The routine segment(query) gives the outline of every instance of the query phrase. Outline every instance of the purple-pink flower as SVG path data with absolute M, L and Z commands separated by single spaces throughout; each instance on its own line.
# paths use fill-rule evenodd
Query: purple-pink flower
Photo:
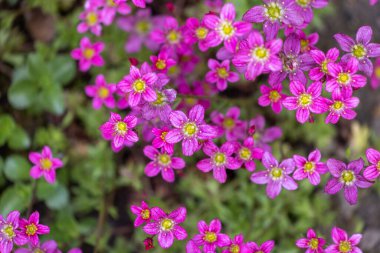
M 307 233 L 307 237 L 305 238 L 298 239 L 296 243 L 296 246 L 302 249 L 307 249 L 306 252 L 309 253 L 324 253 L 324 249 L 323 248 L 325 244 L 325 240 L 322 238 L 317 236 L 317 235 L 313 229 L 308 229 Z
M 269 144 L 271 143 L 282 136 L 282 132 L 281 128 L 277 126 L 266 128 L 265 127 L 265 123 L 266 125 L 265 119 L 262 115 L 258 115 L 258 116 L 252 119 L 249 123 L 249 134 L 254 138 L 255 142 L 255 146 L 264 150 L 265 151 L 270 152 L 271 148 Z
M 228 60 L 224 60 L 224 61 L 220 63 L 216 60 L 212 59 L 209 59 L 208 64 L 208 68 L 209 66 L 210 70 L 206 75 L 205 80 L 210 83 L 216 83 L 216 86 L 219 91 L 223 91 L 228 88 L 227 87 L 227 82 L 233 83 L 237 82 L 239 80 L 239 76 L 236 72 L 230 71 L 230 61 Z
M 211 171 L 213 171 L 213 175 L 216 180 L 221 183 L 225 183 L 227 179 L 226 169 L 234 170 L 239 169 L 241 165 L 236 158 L 232 157 L 234 151 L 234 147 L 232 143 L 227 142 L 223 144 L 219 149 L 214 143 L 210 142 L 203 146 L 203 152 L 210 157 L 202 160 L 197 163 L 197 168 L 206 173 Z
M 0 214 L 0 251 L 3 253 L 9 253 L 12 251 L 13 247 L 14 244 L 19 245 L 18 246 L 26 244 L 28 241 L 23 237 L 18 229 L 19 229 L 19 219 L 20 215 L 19 211 L 13 211 L 8 214 L 6 219 L 4 219 Z
M 257 184 L 267 184 L 266 192 L 269 198 L 273 199 L 280 194 L 282 186 L 283 187 L 288 190 L 295 190 L 299 187 L 290 175 L 294 171 L 295 167 L 295 163 L 291 158 L 283 160 L 280 164 L 278 162 L 270 152 L 264 152 L 262 159 L 262 163 L 267 170 L 261 172 L 253 173 L 251 177 L 251 181 Z
M 357 114 L 354 110 L 351 110 L 356 107 L 357 107 L 360 102 L 359 98 L 355 97 L 352 97 L 352 91 L 350 90 L 345 90 L 341 92 L 343 93 L 333 93 L 332 96 L 332 100 L 327 100 L 326 102 L 329 109 L 329 113 L 325 120 L 326 123 L 330 123 L 335 124 L 339 121 L 340 117 L 345 118 L 343 119 L 351 120 L 355 118 Z
M 103 7 L 101 11 L 102 22 L 106 25 L 111 25 L 117 13 L 124 15 L 130 14 L 132 10 L 130 6 L 125 2 L 121 2 L 117 4 L 116 4 L 114 0 L 100 0 L 102 3 Z
M 81 39 L 80 43 L 80 47 L 72 50 L 71 53 L 71 57 L 76 60 L 79 60 L 79 67 L 80 71 L 84 72 L 88 71 L 91 67 L 93 65 L 99 67 L 103 66 L 104 65 L 104 61 L 100 54 L 104 49 L 104 45 L 105 46 L 103 42 L 96 42 L 92 44 L 89 38 L 85 37 Z
M 169 143 L 179 143 L 182 139 L 182 151 L 185 156 L 189 156 L 193 155 L 196 150 L 198 150 L 199 145 L 198 140 L 205 140 L 215 138 L 217 134 L 216 130 L 211 125 L 205 124 L 204 119 L 204 108 L 200 105 L 195 105 L 189 112 L 189 118 L 181 111 L 172 111 L 169 117 L 171 123 L 175 129 L 170 130 L 166 136 L 166 141 Z
M 45 225 L 39 224 L 39 213 L 40 212 L 36 211 L 30 215 L 29 219 L 20 219 L 19 224 L 20 232 L 20 236 L 22 236 L 25 240 L 30 242 L 32 246 L 36 247 L 39 243 L 39 237 L 37 236 L 50 233 L 50 229 L 49 227 Z
M 255 147 L 254 139 L 252 137 L 248 137 L 243 141 L 243 145 L 236 141 L 235 148 L 236 158 L 238 162 L 240 162 L 240 168 L 243 164 L 247 170 L 251 172 L 253 172 L 256 168 L 254 160 L 260 160 L 262 157 L 264 151 L 262 149 Z
M 227 141 L 234 141 L 239 139 L 243 139 L 245 136 L 246 124 L 247 123 L 239 119 L 240 115 L 240 108 L 238 107 L 232 107 L 227 110 L 226 115 L 224 115 L 221 113 L 217 111 L 212 112 L 210 117 L 212 122 L 217 126 L 218 134 L 218 136 L 222 136 L 225 134 Z
M 202 52 L 206 51 L 209 47 L 207 44 L 208 40 L 207 38 L 209 35 L 209 30 L 205 25 L 204 21 L 202 19 L 201 23 L 197 18 L 191 17 L 186 20 L 186 25 L 187 29 L 185 32 L 185 39 L 186 43 L 191 44 L 198 42 L 198 46 L 199 48 Z
M 237 235 L 231 240 L 229 245 L 226 245 L 227 249 L 223 250 L 222 253 L 241 253 L 243 248 L 244 246 L 245 248 L 244 242 L 244 238 L 242 234 L 238 234 L 240 235 Z
M 166 50 L 161 50 L 157 56 L 154 55 L 150 56 L 150 59 L 153 65 L 153 69 L 159 72 L 166 73 L 167 73 L 169 68 L 170 68 L 176 64 L 176 62 L 175 60 L 171 58 Z
M 252 242 L 247 243 L 247 251 L 243 251 L 242 253 L 271 253 L 275 245 L 275 242 L 271 240 L 265 242 L 261 245 L 256 244 L 258 243 Z
M 376 90 L 377 89 L 380 87 L 380 57 L 378 57 L 375 62 L 375 65 L 373 73 L 371 77 L 371 83 L 370 83 L 372 88 Z
M 294 154 L 293 159 L 297 168 L 293 174 L 293 178 L 297 180 L 302 180 L 306 178 L 310 181 L 310 183 L 314 185 L 318 185 L 320 182 L 320 175 L 328 172 L 328 169 L 326 165 L 322 162 L 320 162 L 321 158 L 321 154 L 319 150 L 317 149 L 310 153 L 307 159 L 306 158 L 299 155 L 295 155 Z
M 34 253 L 38 252 L 49 253 L 61 253 L 61 251 L 59 251 L 57 242 L 53 240 L 48 240 L 34 247 L 34 246 L 26 248 L 20 248 L 15 250 L 15 253 Z M 75 253 L 70 251 L 67 253 Z
M 153 160 L 147 164 L 145 168 L 145 174 L 150 177 L 154 177 L 161 172 L 162 178 L 166 181 L 170 183 L 175 181 L 175 175 L 173 169 L 180 170 L 185 167 L 185 162 L 182 158 L 176 157 L 172 157 L 172 155 L 166 152 L 162 152 L 158 150 L 152 146 L 146 146 L 144 149 L 144 155 Z
M 44 176 L 45 180 L 50 184 L 54 183 L 56 179 L 56 169 L 57 169 L 63 166 L 63 164 L 61 160 L 53 157 L 51 150 L 48 146 L 44 146 L 41 153 L 33 152 L 29 153 L 29 160 L 35 165 L 31 168 L 30 172 L 30 176 L 35 179 L 42 177 L 40 176 Z
M 333 244 L 327 247 L 328 248 L 324 251 L 327 253 L 362 253 L 362 251 L 358 246 L 361 240 L 362 236 L 361 234 L 354 234 L 350 237 L 348 237 L 347 232 L 340 228 L 336 227 L 334 227 L 331 232 L 331 236 L 333 240 Z
M 160 129 L 158 128 L 153 128 L 152 131 L 153 135 L 155 136 L 152 142 L 152 146 L 158 149 L 158 148 L 162 148 L 162 150 L 170 154 L 172 154 L 174 151 L 174 144 L 172 143 L 168 143 L 166 140 L 166 136 L 170 129 L 167 127 L 165 126 Z
M 230 244 L 230 239 L 227 234 L 220 233 L 222 229 L 222 225 L 220 221 L 221 220 L 215 219 L 211 221 L 209 225 L 204 221 L 203 220 L 198 222 L 198 229 L 200 234 L 195 235 L 193 239 L 194 243 L 198 246 L 203 246 L 203 252 L 215 252 L 216 248 L 221 248 L 226 246 Z
M 379 151 L 372 148 L 368 148 L 366 152 L 366 156 L 369 163 L 369 166 L 364 170 L 363 175 L 366 179 L 372 181 L 377 179 L 380 175 L 380 153 Z
M 351 162 L 347 165 L 341 161 L 331 158 L 327 162 L 327 166 L 332 176 L 325 186 L 325 192 L 329 194 L 335 194 L 344 188 L 344 196 L 347 202 L 351 205 L 357 204 L 358 188 L 366 188 L 370 187 L 373 183 L 367 181 L 360 173 L 364 166 L 364 161 L 362 158 L 355 160 Z
M 307 24 L 311 22 L 313 18 L 313 9 L 311 8 L 316 8 L 318 9 L 323 8 L 328 4 L 329 0 L 311 0 L 303 1 L 297 0 L 299 1 L 294 1 L 297 7 L 297 12 L 301 14 L 304 20 Z
M 330 63 L 335 63 L 339 56 L 339 50 L 336 48 L 332 48 L 327 51 L 326 55 L 320 50 L 315 49 L 310 51 L 310 55 L 318 66 L 311 69 L 309 73 L 309 76 L 311 80 L 318 81 L 324 78 L 329 77 L 330 77 L 330 74 L 327 65 Z
M 307 53 L 311 51 L 316 49 L 315 44 L 318 42 L 319 38 L 319 34 L 317 33 L 311 33 L 310 35 L 306 35 L 302 30 L 298 30 L 297 33 L 298 37 L 300 41 L 300 45 L 301 47 L 300 52 L 303 53 Z M 321 0 L 324 1 L 329 1 L 327 0 Z
M 137 124 L 137 118 L 132 115 L 127 115 L 123 120 L 119 114 L 111 112 L 109 120 L 105 123 L 99 128 L 101 132 L 102 136 L 105 140 L 111 140 L 112 150 L 116 151 L 120 150 L 124 144 L 129 143 L 134 143 L 139 140 L 138 135 L 132 130 Z
M 146 202 L 142 201 L 140 206 L 134 205 L 131 206 L 131 210 L 134 215 L 136 215 L 136 218 L 134 222 L 134 226 L 137 227 L 138 227 L 145 223 L 149 223 L 152 218 L 151 214 L 151 210 Z
M 161 247 L 165 249 L 171 247 L 175 239 L 179 240 L 183 240 L 187 237 L 187 233 L 185 229 L 179 225 L 185 221 L 186 217 L 186 208 L 182 207 L 175 210 L 168 214 L 165 213 L 161 208 L 157 207 L 153 207 L 151 210 L 151 217 L 153 221 L 145 225 L 143 229 L 146 234 L 153 235 L 157 235 L 158 242 Z
M 261 106 L 265 107 L 271 105 L 272 110 L 277 114 L 281 112 L 282 108 L 282 103 L 283 101 L 286 97 L 286 95 L 282 93 L 282 86 L 281 82 L 276 84 L 270 84 L 270 87 L 263 85 L 260 86 L 260 90 L 262 94 L 259 98 L 257 103 Z
M 95 84 L 93 85 L 88 85 L 85 87 L 85 91 L 86 95 L 93 98 L 92 104 L 94 109 L 99 110 L 104 103 L 108 108 L 114 108 L 115 106 L 115 100 L 113 96 L 113 92 L 114 94 L 116 90 L 117 89 L 115 84 L 107 84 L 107 83 L 103 75 L 99 75 L 96 77 Z
M 82 21 L 77 27 L 77 31 L 80 33 L 84 33 L 88 31 L 89 30 L 94 34 L 97 36 L 101 36 L 102 26 L 101 27 L 102 19 L 102 15 L 101 11 L 94 7 L 91 7 L 86 9 L 81 13 L 79 17 Z

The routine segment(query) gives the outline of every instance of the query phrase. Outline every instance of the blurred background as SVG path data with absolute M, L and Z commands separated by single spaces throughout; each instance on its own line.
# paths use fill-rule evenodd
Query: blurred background
M 141 62 L 148 59 L 149 51 L 145 49 L 137 54 L 127 54 L 123 48 L 128 35 L 115 25 L 104 28 L 102 38 L 87 34 L 94 40 L 102 40 L 107 44 L 103 55 L 107 64 L 100 68 L 93 68 L 87 74 L 77 71 L 76 62 L 70 58 L 70 51 L 78 46 L 83 35 L 77 33 L 78 16 L 83 9 L 83 0 L 0 0 L 0 214 L 4 215 L 15 208 L 25 214 L 31 201 L 33 188 L 37 194 L 32 208 L 41 212 L 42 223 L 51 225 L 51 233 L 43 238 L 56 240 L 62 249 L 78 246 L 85 252 L 142 252 L 145 237 L 141 229 L 133 229 L 134 215 L 129 211 L 130 205 L 146 200 L 151 206 L 157 205 L 170 212 L 182 204 L 188 208 L 188 217 L 184 225 L 190 236 L 197 232 L 197 221 L 218 218 L 223 222 L 224 232 L 232 236 L 242 232 L 246 239 L 260 243 L 273 238 L 276 242 L 275 253 L 291 253 L 302 252 L 294 246 L 296 239 L 301 238 L 310 226 L 329 238 L 331 228 L 336 225 L 346 229 L 349 233 L 360 232 L 364 234 L 361 246 L 365 253 L 380 253 L 380 182 L 376 183 L 372 188 L 359 191 L 359 205 L 349 206 L 340 194 L 331 197 L 323 193 L 323 186 L 327 180 L 325 176 L 321 185 L 315 188 L 307 182 L 300 183 L 299 190 L 292 192 L 284 191 L 274 200 L 267 199 L 264 186 L 256 186 L 249 181 L 250 173 L 243 169 L 229 174 L 228 182 L 222 185 L 216 182 L 211 175 L 199 172 L 193 164 L 203 156 L 188 158 L 186 168 L 173 185 L 166 183 L 159 177 L 151 179 L 142 174 L 147 161 L 142 152 L 142 143 L 114 154 L 109 144 L 101 139 L 98 127 L 109 118 L 109 109 L 94 110 L 84 92 L 85 85 L 93 84 L 96 74 L 105 74 L 108 83 L 117 83 L 129 70 L 129 57 L 135 57 Z M 244 83 L 223 93 L 226 100 L 219 104 L 212 103 L 210 111 L 217 108 L 223 112 L 234 104 L 242 107 L 242 119 L 248 120 L 260 114 L 265 116 L 267 126 L 281 126 L 284 136 L 273 144 L 273 153 L 280 158 L 287 158 L 296 153 L 306 155 L 315 148 L 320 148 L 324 158 L 333 157 L 347 161 L 363 157 L 366 147 L 380 148 L 380 91 L 374 90 L 368 85 L 357 93 L 361 99 L 356 120 L 350 122 L 342 120 L 336 126 L 324 124 L 324 117 L 316 117 L 313 124 L 301 125 L 295 122 L 294 112 L 284 112 L 276 117 L 269 108 L 262 109 L 257 105 L 258 91 L 257 87 L 267 80 L 263 79 L 253 83 Z M 338 46 L 332 36 L 339 32 L 353 36 L 361 25 L 371 25 L 374 30 L 373 41 L 380 42 L 380 4 L 370 7 L 367 0 L 337 0 L 331 2 L 327 8 L 315 11 L 315 19 L 306 32 L 317 32 L 321 35 L 317 46 L 323 50 Z M 31 165 L 27 158 L 30 151 L 40 151 L 43 145 L 49 145 L 57 156 L 64 160 L 64 167 L 58 170 L 58 182 L 54 185 L 49 185 L 40 178 L 35 185 L 29 175 Z M 174 15 L 183 22 L 189 16 L 199 16 L 209 11 L 198 1 L 173 1 L 175 8 Z M 261 1 L 235 0 L 237 10 L 240 16 L 251 7 Z M 169 14 L 164 1 L 156 0 L 151 5 L 154 14 Z M 177 242 L 166 252 L 184 252 L 184 242 Z M 201 73 L 200 78 L 207 70 L 205 59 L 216 52 L 210 52 L 202 61 L 196 73 Z M 164 252 L 157 248 L 152 252 Z

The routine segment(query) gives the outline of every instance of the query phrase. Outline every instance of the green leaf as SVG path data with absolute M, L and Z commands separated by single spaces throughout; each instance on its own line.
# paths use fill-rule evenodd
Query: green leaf
M 50 184 L 44 181 L 39 181 L 37 188 L 37 197 L 40 199 L 44 200 L 47 206 L 52 209 L 60 209 L 64 207 L 68 204 L 69 198 L 69 193 L 65 186 L 61 185 L 60 183 Z
M 25 149 L 29 147 L 31 143 L 30 139 L 28 135 L 24 129 L 18 126 L 14 129 L 14 130 L 12 134 L 8 140 L 8 144 L 10 148 L 16 150 L 20 150 Z
M 8 98 L 12 106 L 17 109 L 23 109 L 27 108 L 32 105 L 37 94 L 37 88 L 33 82 L 28 79 L 22 79 L 12 84 L 8 92 Z
M 45 91 L 44 90 L 44 95 L 45 99 L 44 104 L 45 109 L 57 115 L 60 115 L 64 113 L 65 107 L 63 92 L 62 88 L 57 85 L 59 84 L 54 84 Z
M 26 185 L 15 185 L 6 189 L 2 194 L 0 198 L 0 214 L 5 215 L 14 210 L 17 210 L 21 212 L 26 209 L 30 200 L 31 190 L 30 186 Z
M 69 83 L 74 77 L 76 72 L 76 69 L 74 61 L 68 56 L 59 56 L 56 58 L 49 64 L 51 71 L 53 74 L 54 81 L 58 83 L 58 84 L 65 85 Z
M 8 139 L 12 133 L 15 126 L 15 123 L 12 117 L 8 115 L 1 115 L 0 118 L 0 146 L 2 146 Z
M 30 178 L 29 174 L 30 168 L 31 167 L 28 161 L 23 157 L 19 155 L 12 155 L 8 157 L 7 158 L 4 165 L 4 172 L 6 177 L 10 180 L 14 182 L 16 181 L 25 180 Z

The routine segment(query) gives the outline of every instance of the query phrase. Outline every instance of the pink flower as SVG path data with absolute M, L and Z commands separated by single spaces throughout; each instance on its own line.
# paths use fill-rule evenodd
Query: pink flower
M 168 72 L 168 69 L 176 64 L 176 61 L 170 57 L 167 51 L 165 50 L 161 50 L 157 56 L 154 55 L 150 56 L 150 59 L 153 65 L 153 69 L 159 72 L 166 73 Z
M 330 63 L 335 63 L 339 56 L 339 50 L 336 48 L 332 48 L 327 51 L 326 55 L 321 51 L 316 49 L 310 51 L 310 55 L 318 65 L 318 66 L 311 69 L 309 73 L 309 76 L 311 80 L 318 81 L 324 78 L 328 77 L 329 79 L 330 75 L 327 65 Z
M 103 66 L 104 65 L 104 61 L 100 54 L 104 49 L 104 43 L 102 42 L 97 42 L 93 44 L 91 42 L 89 38 L 85 37 L 81 39 L 80 43 L 80 47 L 75 49 L 71 51 L 71 57 L 76 60 L 79 60 L 79 67 L 80 71 L 84 72 L 88 71 L 91 67 L 93 65 L 99 67 Z
M 352 90 L 352 89 L 356 90 L 361 88 L 366 85 L 366 77 L 355 73 L 358 71 L 358 63 L 355 59 L 351 58 L 348 62 L 339 64 L 333 63 L 329 63 L 327 66 L 329 73 L 332 78 L 326 82 L 326 91 L 330 92 L 337 93 L 343 92 L 343 90 Z
M 262 115 L 258 115 L 258 116 L 252 119 L 249 123 L 249 134 L 254 138 L 255 142 L 255 146 L 264 150 L 264 151 L 271 152 L 271 147 L 267 144 L 269 144 L 275 141 L 276 139 L 281 138 L 282 134 L 282 132 L 281 128 L 276 126 L 267 128 L 265 128 L 265 119 Z
M 115 151 L 119 150 L 124 144 L 129 142 L 136 143 L 139 139 L 137 135 L 132 129 L 137 125 L 137 118 L 132 115 L 127 115 L 123 120 L 119 114 L 111 112 L 109 120 L 105 123 L 99 128 L 101 132 L 102 136 L 105 140 L 111 140 L 112 149 Z
M 376 90 L 377 89 L 380 87 L 380 57 L 378 57 L 375 62 L 375 65 L 373 73 L 371 79 L 371 87 Z
M 177 94 L 175 89 L 161 89 L 163 90 L 156 89 L 155 91 L 157 98 L 155 101 L 151 102 L 145 102 L 142 107 L 141 109 L 142 115 L 144 119 L 151 120 L 157 118 L 159 118 L 162 122 L 167 123 L 169 122 L 169 116 L 172 110 L 171 105 L 175 100 Z
M 202 253 L 202 252 L 198 246 L 197 246 L 193 240 L 189 240 L 187 244 L 186 245 L 186 253 Z
M 222 8 L 220 13 L 220 17 L 214 14 L 209 14 L 205 15 L 203 20 L 205 25 L 210 31 L 207 37 L 207 45 L 210 47 L 215 47 L 219 45 L 223 42 L 226 49 L 231 52 L 235 52 L 239 39 L 248 33 L 252 29 L 252 25 L 248 23 L 240 21 L 234 21 L 236 16 L 235 8 L 232 3 L 226 3 Z
M 178 240 L 183 240 L 187 237 L 187 233 L 185 229 L 179 225 L 181 223 L 185 221 L 186 217 L 186 208 L 181 207 L 173 211 L 169 214 L 166 214 L 161 208 L 157 207 L 153 207 L 151 210 L 151 214 L 152 222 L 144 226 L 143 231 L 150 235 L 158 235 L 158 241 L 159 245 L 163 248 L 167 248 L 171 247 L 173 243 L 175 238 Z
M 320 175 L 328 172 L 328 168 L 327 167 L 324 163 L 320 162 L 321 158 L 321 154 L 319 150 L 317 149 L 315 150 L 309 154 L 308 159 L 304 157 L 298 155 L 294 155 L 293 157 L 295 164 L 297 168 L 293 175 L 293 178 L 297 180 L 302 180 L 306 178 L 310 181 L 310 183 L 314 185 L 318 185 L 320 182 Z
M 319 114 L 326 112 L 328 108 L 326 101 L 321 95 L 322 91 L 322 82 L 315 82 L 311 84 L 307 89 L 305 84 L 298 81 L 292 81 L 290 84 L 290 90 L 294 97 L 290 97 L 285 98 L 283 102 L 283 106 L 289 110 L 297 110 L 296 115 L 297 121 L 303 124 L 310 119 L 310 112 L 314 113 Z
M 242 252 L 242 250 L 245 246 L 244 242 L 244 238 L 242 234 L 241 234 L 234 236 L 234 239 L 230 240 L 230 244 L 226 246 L 229 247 L 221 252 L 223 253 L 238 253 Z
M 194 243 L 199 246 L 203 246 L 203 252 L 215 252 L 215 251 L 217 247 L 221 248 L 226 246 L 230 244 L 230 240 L 228 236 L 228 235 L 221 233 L 220 234 L 222 227 L 220 220 L 216 219 L 215 219 L 210 222 L 210 226 L 204 221 L 203 220 L 198 222 L 198 229 L 200 233 L 200 234 L 195 235 L 193 239 Z
M 133 107 L 138 105 L 142 99 L 148 102 L 152 102 L 157 99 L 157 95 L 153 89 L 152 90 L 152 85 L 156 82 L 158 78 L 156 74 L 152 71 L 148 64 L 144 62 L 141 67 L 141 70 L 134 66 L 130 66 L 130 73 L 127 77 L 126 75 L 123 80 L 119 82 L 117 86 L 122 92 L 129 93 L 129 106 Z
M 181 111 L 172 111 L 169 117 L 171 123 L 175 129 L 169 131 L 165 138 L 168 143 L 179 143 L 182 139 L 182 151 L 185 156 L 191 156 L 198 149 L 199 145 L 198 140 L 205 140 L 215 138 L 217 133 L 215 129 L 211 126 L 204 123 L 204 108 L 200 105 L 195 105 L 189 112 L 189 118 Z
M 357 204 L 358 188 L 366 188 L 370 187 L 373 183 L 367 181 L 360 173 L 364 166 L 364 162 L 362 158 L 355 160 L 351 162 L 347 165 L 341 161 L 332 158 L 327 161 L 327 166 L 332 176 L 325 186 L 325 192 L 329 194 L 335 194 L 344 188 L 344 196 L 347 202 L 351 205 Z
M 244 251 L 241 253 L 270 253 L 273 249 L 275 244 L 274 241 L 270 240 L 265 242 L 260 246 L 254 242 L 251 242 L 247 243 L 248 248 L 252 250 L 250 251 Z
M 101 13 L 97 8 L 91 7 L 86 9 L 81 13 L 79 17 L 82 21 L 77 27 L 77 31 L 80 33 L 84 33 L 90 30 L 94 35 L 99 36 L 101 35 L 102 27 L 101 25 L 102 21 L 102 17 Z
M 137 7 L 141 8 L 145 8 L 146 6 L 146 2 L 150 3 L 151 2 L 153 1 L 151 0 L 132 0 L 132 3 Z M 119 5 L 126 2 L 128 0 L 113 0 L 115 4 Z
M 137 227 L 141 226 L 144 223 L 149 223 L 152 218 L 151 210 L 146 202 L 142 201 L 140 206 L 133 205 L 131 206 L 131 210 L 134 215 L 136 215 L 136 218 L 134 222 L 134 226 Z
M 372 181 L 377 179 L 380 175 L 380 152 L 377 150 L 370 148 L 366 150 L 366 153 L 367 159 L 370 165 L 364 170 L 363 176 L 368 180 Z
M 272 110 L 277 114 L 281 112 L 282 110 L 282 103 L 283 101 L 286 97 L 286 95 L 282 93 L 282 86 L 281 82 L 276 84 L 270 84 L 270 87 L 269 87 L 265 85 L 261 85 L 260 90 L 262 94 L 259 98 L 258 102 L 260 106 L 265 107 L 271 105 Z
M 207 73 L 205 78 L 207 82 L 212 83 L 216 83 L 216 85 L 219 91 L 223 91 L 228 88 L 227 87 L 227 82 L 233 83 L 237 82 L 239 79 L 239 75 L 235 72 L 230 71 L 230 62 L 229 60 L 225 60 L 221 63 L 213 59 L 209 59 L 208 63 L 208 67 L 212 70 Z
M 59 251 L 58 246 L 56 241 L 52 240 L 48 240 L 39 245 L 35 247 L 24 248 L 20 248 L 15 250 L 15 253 L 35 253 L 40 251 L 44 253 L 59 253 L 62 251 Z M 70 251 L 67 253 L 75 253 Z
M 30 215 L 29 219 L 20 219 L 19 223 L 20 229 L 20 235 L 26 240 L 30 242 L 32 246 L 36 247 L 39 243 L 39 237 L 37 236 L 50 233 L 50 229 L 49 227 L 45 225 L 39 224 L 39 213 L 40 212 L 36 211 Z
M 113 94 L 116 90 L 116 85 L 114 84 L 109 84 L 107 85 L 106 81 L 103 75 L 99 75 L 96 77 L 95 84 L 93 85 L 87 85 L 85 88 L 86 95 L 90 97 L 93 97 L 93 108 L 97 110 L 101 108 L 102 104 L 104 104 L 109 108 L 114 108 L 115 106 L 115 100 L 113 96 Z
M 330 123 L 335 124 L 339 121 L 340 117 L 343 117 L 344 119 L 351 120 L 355 118 L 357 114 L 356 113 L 353 109 L 353 108 L 357 107 L 360 102 L 359 98 L 355 97 L 352 97 L 352 91 L 348 90 L 344 90 L 341 94 L 337 93 L 333 93 L 332 96 L 332 102 L 331 100 L 327 100 L 327 105 L 329 108 L 329 113 L 325 120 L 326 123 Z
M 235 145 L 236 157 L 237 161 L 242 165 L 238 166 L 240 167 L 244 164 L 247 170 L 251 172 L 255 170 L 256 166 L 255 165 L 254 160 L 261 160 L 264 151 L 260 148 L 256 148 L 254 144 L 254 139 L 251 137 L 247 137 L 249 138 L 245 139 L 242 145 L 241 144 L 237 142 Z
M 316 8 L 318 9 L 326 7 L 326 5 L 328 5 L 329 0 L 312 0 L 310 1 L 303 2 L 301 1 L 294 1 L 294 4 L 295 2 L 297 9 L 296 7 L 297 12 L 301 14 L 303 18 L 305 23 L 307 24 L 311 22 L 313 18 L 313 9 L 311 8 Z
M 153 147 L 157 148 L 162 148 L 162 150 L 169 154 L 172 154 L 174 151 L 174 144 L 172 143 L 168 143 L 166 140 L 166 136 L 170 129 L 167 127 L 165 126 L 160 129 L 158 128 L 154 128 L 153 127 L 152 132 L 154 135 L 155 136 L 152 142 Z
M 234 141 L 239 139 L 243 139 L 245 136 L 246 126 L 246 122 L 243 121 L 239 119 L 240 115 L 240 108 L 238 107 L 232 107 L 227 110 L 226 115 L 224 115 L 221 113 L 217 111 L 212 112 L 210 117 L 212 122 L 217 125 L 218 133 L 219 137 L 225 134 L 226 136 L 227 141 Z
M 313 229 L 308 229 L 307 234 L 307 238 L 302 238 L 297 240 L 296 245 L 298 247 L 302 249 L 307 249 L 306 253 L 324 253 L 324 251 L 323 247 L 325 244 L 325 240 L 322 238 L 317 237 L 317 236 Z
M 258 32 L 255 31 L 250 33 L 246 39 L 241 41 L 239 45 L 239 48 L 234 57 L 232 61 L 235 67 L 237 67 L 241 72 L 245 72 L 245 78 L 248 80 L 254 80 L 255 78 L 263 73 L 267 73 L 271 71 L 279 71 L 282 67 L 282 63 L 277 54 L 281 51 L 282 45 L 282 39 L 276 39 L 266 42 L 265 43 L 262 35 Z
M 201 22 L 197 19 L 193 17 L 191 17 L 186 20 L 186 25 L 187 29 L 185 33 L 185 39 L 186 43 L 191 44 L 198 42 L 198 45 L 199 49 L 203 52 L 207 51 L 209 47 L 208 47 L 207 43 L 210 30 L 206 27 L 204 21 L 201 21 Z
M 13 211 L 8 214 L 8 215 L 6 219 L 4 219 L 0 214 L 0 251 L 3 253 L 9 253 L 12 251 L 13 247 L 14 244 L 19 245 L 23 245 L 27 243 L 28 241 L 23 237 L 18 229 L 19 229 L 19 219 L 20 215 L 19 211 Z
M 239 168 L 241 164 L 235 158 L 231 157 L 234 152 L 234 147 L 231 143 L 227 142 L 222 145 L 219 149 L 215 144 L 211 142 L 203 147 L 203 152 L 210 157 L 202 160 L 198 162 L 196 166 L 200 170 L 205 173 L 209 172 L 213 169 L 213 175 L 216 180 L 220 183 L 225 183 L 227 179 L 226 169 L 235 170 Z
M 303 53 L 308 53 L 312 50 L 314 50 L 316 49 L 315 44 L 318 42 L 319 38 L 319 34 L 317 33 L 311 33 L 310 35 L 306 35 L 302 30 L 298 30 L 297 33 L 298 37 L 300 41 L 300 47 L 301 45 L 300 52 Z M 321 0 L 324 1 L 329 1 L 327 0 Z
M 378 1 L 379 0 L 369 0 L 370 5 L 375 5 Z
M 358 246 L 361 240 L 362 236 L 361 234 L 353 234 L 349 239 L 347 234 L 344 230 L 337 227 L 333 227 L 331 234 L 334 244 L 329 246 L 328 247 L 325 251 L 327 253 L 362 253 L 362 251 Z
M 293 159 L 285 159 L 279 164 L 277 160 L 273 156 L 270 152 L 264 152 L 262 159 L 262 163 L 267 170 L 255 173 L 253 173 L 251 177 L 251 181 L 257 184 L 267 184 L 266 192 L 269 198 L 273 199 L 280 194 L 282 186 L 283 187 L 288 190 L 295 190 L 298 188 L 297 184 L 290 175 L 294 171 L 295 165 Z
M 171 155 L 165 152 L 161 152 L 152 146 L 146 146 L 144 149 L 144 155 L 153 160 L 147 164 L 145 168 L 145 174 L 149 177 L 153 177 L 161 172 L 163 179 L 168 182 L 171 183 L 175 181 L 175 175 L 173 169 L 180 170 L 185 167 L 185 162 L 182 158 L 176 157 L 171 157 Z
M 132 10 L 130 6 L 125 2 L 121 2 L 117 4 L 116 4 L 114 0 L 101 0 L 103 7 L 101 11 L 102 21 L 105 25 L 111 25 L 117 13 L 124 15 L 130 14 Z
M 56 179 L 56 174 L 55 170 L 63 166 L 63 164 L 61 160 L 52 156 L 52 154 L 51 150 L 48 146 L 44 146 L 41 154 L 36 152 L 33 152 L 29 153 L 29 160 L 35 165 L 31 168 L 30 175 L 32 178 L 37 179 L 41 177 L 42 176 L 44 176 L 45 180 L 50 184 L 54 183 Z

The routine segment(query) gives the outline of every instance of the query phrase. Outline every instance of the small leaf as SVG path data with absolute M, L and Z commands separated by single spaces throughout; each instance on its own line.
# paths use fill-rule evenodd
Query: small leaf
M 59 84 L 54 84 L 48 89 L 44 91 L 44 95 L 45 99 L 44 104 L 45 109 L 57 115 L 60 115 L 64 113 L 65 107 L 63 92 L 62 88 L 57 85 Z
M 30 145 L 30 139 L 28 135 L 24 129 L 18 126 L 17 126 L 12 133 L 9 139 L 8 140 L 8 144 L 10 148 L 16 150 L 20 150 L 28 148 Z
M 36 83 L 34 83 L 28 79 L 22 79 L 12 84 L 8 92 L 8 98 L 12 106 L 17 109 L 24 109 L 30 107 L 36 97 L 37 93 L 37 88 L 35 84 Z
M 59 56 L 53 60 L 49 65 L 52 73 L 53 73 L 53 77 L 55 81 L 59 84 L 64 85 L 68 84 L 73 78 L 75 76 L 76 70 L 75 64 L 73 60 L 68 56 Z
M 14 121 L 12 117 L 8 115 L 1 115 L 0 118 L 0 146 L 2 146 L 8 139 L 12 133 L 13 129 L 14 129 L 15 125 Z
M 28 205 L 29 204 L 31 191 L 30 186 L 26 185 L 15 185 L 6 189 L 2 194 L 0 198 L 0 214 L 5 215 L 14 210 L 17 210 L 21 212 L 25 210 Z
M 4 165 L 4 173 L 7 178 L 8 179 L 14 182 L 16 181 L 25 180 L 30 178 L 29 173 L 31 165 L 30 164 L 25 158 L 19 155 L 12 155 L 8 157 L 7 158 Z

